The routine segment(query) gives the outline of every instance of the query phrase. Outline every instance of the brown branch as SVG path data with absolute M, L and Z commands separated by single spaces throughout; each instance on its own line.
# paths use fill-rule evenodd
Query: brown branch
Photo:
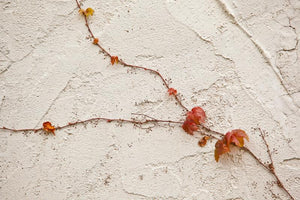
M 143 69 L 143 70 L 151 72 L 158 76 L 162 81 L 164 86 L 168 89 L 170 89 L 170 87 L 166 80 L 162 75 L 161 73 L 156 70 L 140 66 L 138 66 L 126 63 L 126 62 L 121 59 L 119 60 L 119 64 L 123 65 L 123 66 L 132 68 L 137 69 Z M 88 22 L 88 18 L 83 12 L 83 16 L 85 20 L 85 24 L 88 30 L 88 31 L 93 39 L 97 39 L 96 38 L 93 33 Z M 175 99 L 180 106 L 186 111 L 190 110 L 185 106 L 184 106 L 182 102 L 179 98 L 177 94 L 173 96 L 175 97 Z M 113 56 L 98 43 L 100 42 L 98 42 L 94 44 L 97 45 L 104 53 L 106 55 L 111 59 L 112 57 Z M 82 9 L 82 8 L 78 0 L 76 0 L 77 5 L 80 10 Z
M 143 124 L 160 123 L 178 124 L 182 124 L 182 122 L 178 121 L 168 120 L 152 119 L 148 120 L 140 121 L 129 119 L 113 118 L 95 117 L 97 118 L 92 118 L 85 120 L 79 120 L 75 122 L 71 122 L 65 125 L 61 126 L 55 126 L 56 131 L 57 130 L 60 130 L 68 127 L 80 124 L 87 123 L 95 121 L 105 121 L 109 123 L 112 122 L 122 122 L 141 125 Z M 18 129 L 3 127 L 1 127 L 0 130 L 7 130 L 15 132 L 29 132 L 31 131 L 36 132 L 44 130 L 42 129 L 44 128 L 30 129 Z
M 157 120 L 157 119 L 148 115 L 139 113 L 131 113 L 132 115 L 136 115 L 141 116 L 155 120 Z M 182 121 L 181 123 L 183 123 Z
M 29 131 L 37 132 L 43 130 L 43 128 L 41 128 L 33 129 L 35 128 L 31 129 L 18 129 L 8 128 L 3 126 L 3 127 L 0 128 L 0 130 L 8 130 L 14 132 L 31 132 Z
M 240 148 L 244 150 L 251 155 L 259 164 L 267 170 L 269 170 L 269 168 L 255 155 L 251 150 L 246 147 L 244 147 Z
M 171 123 L 180 124 L 183 122 L 168 120 L 151 119 L 149 120 L 139 121 L 128 119 L 113 118 L 109 118 L 97 117 L 98 118 L 93 118 L 85 120 L 73 122 L 74 123 L 68 123 L 67 125 L 61 126 L 57 126 L 56 128 L 57 130 L 61 129 L 74 125 L 91 122 L 94 121 L 99 121 L 101 120 L 109 122 L 123 122 L 135 124 L 140 124 L 157 123 Z
M 273 161 L 270 149 L 268 144 L 265 138 L 265 132 L 263 131 L 259 128 L 257 129 L 259 130 L 261 134 L 260 135 L 262 138 L 265 145 L 267 149 L 268 156 L 269 156 L 271 163 L 273 166 Z
M 200 131 L 196 131 L 196 132 L 201 134 L 203 136 L 209 136 L 211 140 L 211 138 L 218 140 L 219 140 L 219 138 L 211 134 L 204 133 Z M 196 138 L 197 138 L 197 137 L 196 136 Z
M 199 126 L 208 132 L 210 132 L 217 135 L 222 136 L 226 135 L 222 133 L 211 129 L 208 127 L 202 124 L 199 125 Z
M 265 132 L 263 131 L 259 128 L 257 129 L 259 130 L 261 134 L 260 134 L 267 149 L 268 157 L 269 155 L 270 161 L 271 162 L 268 166 L 268 170 L 269 168 L 270 173 L 272 173 L 275 178 L 277 182 L 277 185 L 287 193 L 292 200 L 294 200 L 294 198 L 286 188 L 283 184 L 281 180 L 279 178 L 275 170 L 275 168 L 272 156 L 269 145 L 268 144 L 265 137 Z

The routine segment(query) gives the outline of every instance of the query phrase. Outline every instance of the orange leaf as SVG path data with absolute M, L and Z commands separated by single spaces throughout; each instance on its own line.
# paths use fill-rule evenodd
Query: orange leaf
M 217 163 L 219 159 L 219 156 L 228 152 L 229 152 L 229 148 L 225 145 L 223 140 L 218 140 L 215 145 L 215 159 Z
M 193 132 L 198 130 L 199 129 L 197 125 L 194 121 L 188 119 L 183 123 L 182 127 L 185 131 L 186 132 L 191 135 L 193 135 Z
M 206 144 L 208 139 L 210 139 L 210 137 L 208 136 L 204 136 L 198 143 L 198 144 L 200 147 L 204 147 Z
M 111 64 L 114 65 L 115 61 L 115 59 L 113 55 L 111 58 Z
M 114 63 L 118 64 L 119 60 L 118 61 L 118 56 L 111 56 L 111 64 L 114 65 Z
M 239 147 L 243 147 L 244 145 L 244 138 L 246 138 L 249 142 L 249 138 L 248 135 L 245 133 L 246 132 L 240 129 L 236 129 L 226 133 L 225 138 L 226 144 L 229 149 L 229 147 L 230 144 L 234 144 Z
M 177 95 L 177 90 L 173 88 L 169 88 L 168 91 L 169 95 Z
M 45 122 L 43 124 L 43 130 L 47 132 L 51 132 L 54 136 L 55 134 L 55 127 L 53 126 L 52 125 L 49 121 Z
M 98 38 L 94 38 L 93 43 L 94 44 L 96 44 L 94 45 L 98 44 L 99 40 Z

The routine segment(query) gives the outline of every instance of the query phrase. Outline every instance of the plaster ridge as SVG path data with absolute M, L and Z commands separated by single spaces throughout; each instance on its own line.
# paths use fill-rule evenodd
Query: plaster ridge
M 224 0 L 216 0 L 224 11 L 230 18 L 233 22 L 243 33 L 247 35 L 247 36 L 252 42 L 261 54 L 266 61 L 266 63 L 270 65 L 272 70 L 275 74 L 280 83 L 280 84 L 293 103 L 294 106 L 298 107 L 290 93 L 288 89 L 285 85 L 283 81 L 282 75 L 280 71 L 277 66 L 273 64 L 269 55 L 259 43 L 253 39 L 251 34 L 237 21 L 233 13 L 234 12 L 231 12 L 227 5 L 222 1 Z

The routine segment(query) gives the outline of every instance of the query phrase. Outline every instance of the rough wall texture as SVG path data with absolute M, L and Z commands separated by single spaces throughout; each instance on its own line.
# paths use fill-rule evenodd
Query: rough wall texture
M 300 110 L 300 49 L 300 0 L 157 0 L 153 1 L 115 0 L 85 0 L 82 5 L 94 8 L 95 14 L 90 20 L 92 29 L 104 47 L 127 62 L 157 69 L 172 81 L 171 86 L 177 89 L 184 97 L 184 104 L 191 108 L 196 105 L 202 106 L 207 112 L 209 126 L 223 133 L 234 128 L 243 128 L 250 136 L 250 142 L 246 145 L 263 160 L 268 160 L 265 148 L 254 127 L 260 127 L 269 132 L 268 141 L 271 149 L 275 148 L 274 157 L 275 167 L 287 188 L 296 199 L 300 199 Z M 197 139 L 184 133 L 181 128 L 165 126 L 155 127 L 150 131 L 134 127 L 130 124 L 101 123 L 80 125 L 59 131 L 55 137 L 36 134 L 14 134 L 8 131 L 0 131 L 0 199 L 84 199 L 175 199 L 288 199 L 285 193 L 272 183 L 275 179 L 247 154 L 237 150 L 225 156 L 217 164 L 213 158 L 214 141 L 203 148 L 197 146 Z M 91 42 L 82 17 L 78 15 L 75 0 L 30 1 L 12 0 L 0 0 L 0 125 L 15 128 L 29 128 L 38 127 L 47 120 L 60 125 L 79 119 L 86 119 L 97 116 L 131 118 L 133 113 L 142 113 L 158 118 L 179 120 L 184 118 L 183 112 L 167 94 L 159 79 L 148 73 L 110 65 L 109 61 Z

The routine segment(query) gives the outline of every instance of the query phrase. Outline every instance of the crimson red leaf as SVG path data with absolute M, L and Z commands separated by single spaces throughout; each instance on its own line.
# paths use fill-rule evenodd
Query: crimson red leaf
M 244 138 L 246 138 L 249 142 L 249 138 L 248 135 L 245 133 L 246 132 L 240 129 L 236 129 L 226 133 L 225 137 L 227 148 L 228 146 L 228 149 L 230 144 L 234 144 L 239 147 L 243 147 L 244 145 Z
M 204 123 L 206 118 L 206 115 L 204 110 L 200 107 L 194 107 L 192 110 L 187 113 L 187 118 L 191 119 L 192 120 L 197 124 Z
M 198 125 L 201 123 L 204 123 L 206 118 L 206 115 L 204 111 L 201 107 L 194 107 L 191 111 L 187 112 L 187 116 L 185 121 L 182 127 L 187 133 L 193 135 L 193 131 L 195 131 L 199 129 L 197 126 Z
M 186 132 L 191 135 L 193 135 L 193 132 L 198 130 L 199 129 L 196 123 L 193 122 L 195 121 L 187 120 L 183 123 L 182 127 L 185 131 Z

